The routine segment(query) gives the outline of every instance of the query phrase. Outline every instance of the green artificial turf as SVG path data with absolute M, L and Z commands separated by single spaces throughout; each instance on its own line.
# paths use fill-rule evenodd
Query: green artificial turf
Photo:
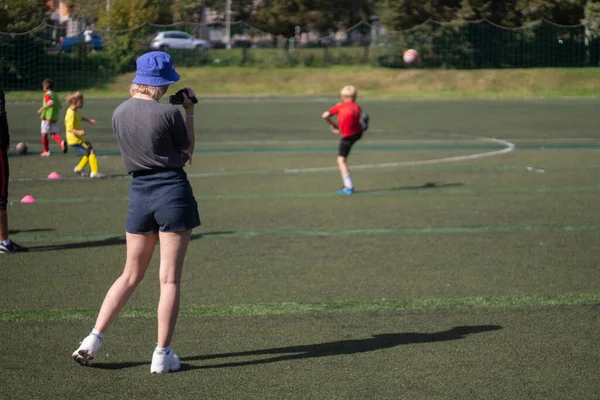
M 118 100 L 88 100 L 82 113 L 100 122 L 87 132 L 99 154 L 100 171 L 109 177 L 104 180 L 85 179 L 72 174 L 79 157 L 61 154 L 52 141 L 53 156 L 41 159 L 37 101 L 8 102 L 11 133 L 9 211 L 11 239 L 31 248 L 29 253 L 0 256 L 0 357 L 2 371 L 1 398 L 150 398 L 279 399 L 283 398 L 334 399 L 597 398 L 599 308 L 600 170 L 600 117 L 594 100 L 472 101 L 362 101 L 372 120 L 371 129 L 356 146 L 349 159 L 357 194 L 345 198 L 334 194 L 342 183 L 335 166 L 337 141 L 318 117 L 335 99 L 201 100 L 197 112 L 197 150 L 188 172 L 204 224 L 194 232 L 183 275 L 181 317 L 173 346 L 184 362 L 184 372 L 162 377 L 150 376 L 147 366 L 155 340 L 158 250 L 144 279 L 120 318 L 107 334 L 98 368 L 81 369 L 68 356 L 90 329 L 105 292 L 121 271 L 125 257 L 124 231 L 129 185 L 109 119 Z M 12 149 L 17 142 L 28 142 L 31 154 L 19 157 Z M 38 202 L 22 205 L 19 200 L 29 193 Z M 54 170 L 64 179 L 45 179 Z

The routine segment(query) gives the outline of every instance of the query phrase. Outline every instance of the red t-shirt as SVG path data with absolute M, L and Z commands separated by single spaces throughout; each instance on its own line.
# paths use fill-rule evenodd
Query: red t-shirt
M 338 123 L 342 138 L 349 137 L 361 133 L 363 130 L 360 120 L 361 116 L 361 108 L 353 100 L 350 100 L 339 103 L 328 111 L 332 115 L 337 115 Z

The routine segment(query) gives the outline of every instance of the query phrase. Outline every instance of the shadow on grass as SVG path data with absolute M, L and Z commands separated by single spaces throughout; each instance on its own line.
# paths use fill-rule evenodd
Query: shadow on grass
M 25 233 L 44 232 L 54 231 L 54 229 L 52 228 L 35 228 L 33 229 L 13 230 L 9 230 L 8 233 L 9 235 L 14 234 Z
M 77 249 L 99 247 L 123 245 L 127 244 L 124 236 L 116 236 L 98 240 L 78 242 L 37 246 L 33 246 L 29 247 L 29 251 L 36 252 L 51 251 L 62 250 Z M 217 231 L 213 232 L 196 233 L 191 235 L 191 240 L 195 240 L 203 238 L 205 236 L 229 235 L 235 233 L 235 231 Z
M 289 361 L 332 356 L 358 354 L 390 348 L 402 345 L 424 343 L 429 343 L 464 339 L 466 335 L 503 329 L 498 325 L 479 325 L 477 326 L 460 326 L 444 331 L 429 333 L 410 332 L 404 333 L 378 334 L 370 338 L 338 341 L 314 344 L 237 352 L 195 356 L 181 358 L 182 361 L 195 361 L 219 359 L 238 357 L 273 355 L 273 357 L 200 366 L 191 365 L 183 362 L 180 371 L 186 371 L 198 369 L 226 368 L 265 364 L 284 361 Z M 134 362 L 94 364 L 94 368 L 107 369 L 124 369 L 149 364 L 149 360 L 145 362 Z
M 439 182 L 426 182 L 425 184 L 418 186 L 408 186 L 391 188 L 387 188 L 368 190 L 362 190 L 356 191 L 356 194 L 365 193 L 375 193 L 397 191 L 413 190 L 432 189 L 440 189 L 444 188 L 464 186 L 466 184 L 463 182 L 453 182 L 449 183 Z

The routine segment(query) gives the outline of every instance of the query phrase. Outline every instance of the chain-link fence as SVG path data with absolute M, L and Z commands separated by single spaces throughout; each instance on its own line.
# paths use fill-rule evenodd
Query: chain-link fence
M 519 28 L 506 28 L 484 20 L 471 22 L 462 21 L 446 23 L 429 21 L 405 31 L 391 32 L 363 22 L 345 30 L 321 34 L 298 27 L 293 38 L 274 36 L 242 22 L 231 24 L 230 48 L 226 48 L 227 32 L 223 23 L 203 24 L 182 23 L 166 26 L 147 24 L 126 30 L 81 32 L 69 37 L 63 37 L 66 31 L 58 26 L 44 24 L 29 32 L 18 34 L 0 33 L 0 55 L 4 64 L 3 83 L 6 90 L 38 90 L 41 80 L 51 76 L 61 90 L 72 90 L 105 84 L 119 74 L 135 70 L 135 58 L 152 49 L 167 51 L 172 55 L 178 67 L 242 65 L 265 67 L 313 67 L 367 64 L 392 68 L 499 68 L 564 67 L 597 66 L 599 61 L 600 41 L 589 37 L 584 25 L 562 26 L 541 20 Z M 420 55 L 418 63 L 408 66 L 402 60 L 403 51 L 410 48 L 417 50 Z

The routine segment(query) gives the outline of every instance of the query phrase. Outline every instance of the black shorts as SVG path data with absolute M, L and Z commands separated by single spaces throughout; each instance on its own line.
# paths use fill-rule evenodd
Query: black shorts
M 345 138 L 342 138 L 340 142 L 339 147 L 338 155 L 344 157 L 348 157 L 349 154 L 352 147 L 357 141 L 361 139 L 361 138 L 363 134 L 362 132 Z
M 9 168 L 7 152 L 7 147 L 0 145 L 0 210 L 6 210 L 7 205 L 8 193 L 9 172 Z
M 192 229 L 200 225 L 200 221 L 197 204 L 195 200 L 191 186 L 183 169 L 163 171 L 153 171 L 149 173 L 134 174 L 130 187 L 130 195 L 126 228 L 126 232 L 134 234 L 149 234 L 159 232 L 178 232 Z

